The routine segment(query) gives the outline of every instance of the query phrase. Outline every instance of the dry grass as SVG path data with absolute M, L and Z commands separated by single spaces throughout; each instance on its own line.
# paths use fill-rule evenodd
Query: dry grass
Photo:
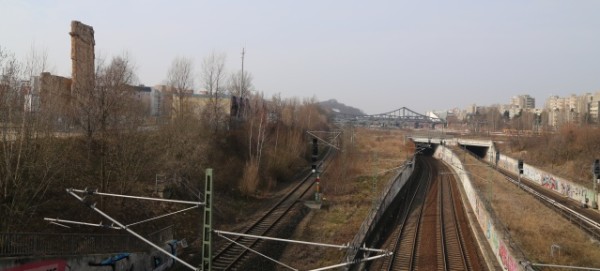
M 524 254 L 531 262 L 592 267 L 600 268 L 600 251 L 598 243 L 570 222 L 506 180 L 499 173 L 492 171 L 482 163 L 467 155 L 467 164 L 476 166 L 467 166 L 472 175 L 471 180 L 475 188 L 483 196 L 483 200 L 489 200 L 491 195 L 493 210 L 508 230 L 515 243 L 521 248 Z M 560 256 L 551 257 L 551 247 L 554 243 L 561 247 Z M 455 149 L 456 152 L 462 155 L 461 150 Z M 493 180 L 492 186 L 487 180 Z
M 243 176 L 239 184 L 239 189 L 242 194 L 249 195 L 253 195 L 256 191 L 258 187 L 259 183 L 259 174 L 258 165 L 253 158 L 247 162 L 244 168 Z
M 361 129 L 356 131 L 355 145 L 345 144 L 344 152 L 339 155 L 326 174 L 322 178 L 326 207 L 320 210 L 312 210 L 298 226 L 291 239 L 333 244 L 341 244 L 351 242 L 372 206 L 374 195 L 378 194 L 391 175 L 381 173 L 402 163 L 410 150 L 404 142 L 404 135 L 399 131 L 384 131 Z M 305 269 L 321 267 L 339 263 L 345 254 L 345 250 L 295 245 L 289 245 L 280 260 L 296 268 Z M 349 138 L 345 138 L 344 142 L 349 142 Z M 345 137 L 350 135 L 346 132 Z
M 565 125 L 553 134 L 544 134 L 538 137 L 511 137 L 505 139 L 505 144 L 499 145 L 504 152 L 514 157 L 522 157 L 526 162 L 544 170 L 569 179 L 569 180 L 591 188 L 592 173 L 591 166 L 594 160 L 598 158 L 598 150 L 600 147 L 600 130 L 595 127 L 587 126 L 580 127 L 571 125 Z

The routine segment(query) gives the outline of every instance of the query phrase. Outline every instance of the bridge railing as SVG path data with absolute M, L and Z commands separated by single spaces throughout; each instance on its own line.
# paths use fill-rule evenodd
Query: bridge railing
M 131 235 L 127 234 L 90 234 L 68 233 L 64 234 L 52 233 L 0 233 L 0 257 L 31 256 L 58 255 L 79 255 L 105 253 L 130 252 L 142 251 L 148 249 L 148 245 Z M 161 244 L 168 240 L 173 239 L 173 226 L 169 226 L 156 232 L 152 233 L 146 237 L 154 243 Z

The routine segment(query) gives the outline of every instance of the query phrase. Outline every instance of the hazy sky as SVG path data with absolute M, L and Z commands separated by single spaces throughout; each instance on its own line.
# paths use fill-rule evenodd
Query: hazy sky
M 551 94 L 564 96 L 600 90 L 600 0 L 528 1 L 524 0 L 476 1 L 260 1 L 129 1 L 123 0 L 83 1 L 22 1 L 0 0 L 0 46 L 24 58 L 32 46 L 47 50 L 54 73 L 70 77 L 70 20 L 78 20 L 95 28 L 96 56 L 109 57 L 127 52 L 134 62 L 141 84 L 154 85 L 164 81 L 171 61 L 178 55 L 194 59 L 198 79 L 201 61 L 213 51 L 227 54 L 227 71 L 239 71 L 241 47 L 246 47 L 245 69 L 253 74 L 255 87 L 269 96 L 278 93 L 285 97 L 315 97 L 320 100 L 335 98 L 339 101 L 362 109 L 367 113 L 380 113 L 405 106 L 420 112 L 479 104 L 508 103 L 512 96 L 522 94 L 533 95 L 539 108 Z M 201 87 L 200 80 L 195 80 L 197 88 Z

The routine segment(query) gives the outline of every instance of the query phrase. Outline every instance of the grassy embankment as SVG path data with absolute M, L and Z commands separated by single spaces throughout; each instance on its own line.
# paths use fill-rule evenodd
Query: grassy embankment
M 372 207 L 374 195 L 379 195 L 381 189 L 390 178 L 392 173 L 380 173 L 398 166 L 412 153 L 411 143 L 405 144 L 403 132 L 399 131 L 385 131 L 358 129 L 355 134 L 355 144 L 345 144 L 344 152 L 337 157 L 328 171 L 322 178 L 323 188 L 326 206 L 319 210 L 312 210 L 298 226 L 292 238 L 298 240 L 332 244 L 342 244 L 351 242 L 363 221 Z M 307 269 L 327 266 L 339 263 L 347 251 L 327 248 L 297 245 L 288 245 L 281 260 L 296 268 Z M 345 133 L 345 143 L 349 142 L 349 132 Z
M 561 216 L 544 205 L 524 191 L 519 189 L 513 184 L 509 182 L 499 173 L 492 171 L 483 163 L 468 155 L 466 161 L 467 167 L 472 176 L 471 180 L 475 188 L 485 201 L 491 199 L 491 206 L 494 212 L 502 222 L 513 240 L 522 251 L 529 261 L 539 263 L 593 267 L 600 268 L 600 251 L 598 243 L 580 229 Z M 560 253 L 551 254 L 551 247 L 555 244 L 561 246 Z M 454 150 L 462 156 L 462 150 Z

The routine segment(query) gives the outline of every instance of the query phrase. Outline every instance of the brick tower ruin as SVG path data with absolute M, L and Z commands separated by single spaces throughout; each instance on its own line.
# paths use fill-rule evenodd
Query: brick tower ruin
M 69 33 L 71 37 L 71 48 L 72 70 L 72 81 L 71 90 L 73 95 L 78 95 L 85 92 L 91 92 L 95 87 L 95 55 L 94 48 L 95 44 L 93 28 L 78 21 L 71 21 L 71 32 Z

